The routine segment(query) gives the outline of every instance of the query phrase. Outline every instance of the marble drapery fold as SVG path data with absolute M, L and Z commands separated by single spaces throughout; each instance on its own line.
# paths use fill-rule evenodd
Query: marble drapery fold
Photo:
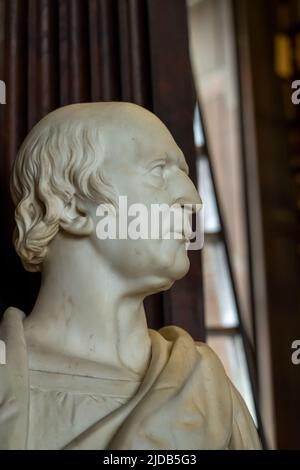
M 90 426 L 61 448 L 70 449 L 245 449 L 260 449 L 260 444 L 254 424 L 243 400 L 226 375 L 221 363 L 213 351 L 203 343 L 196 343 L 188 333 L 177 327 L 169 326 L 157 331 L 149 329 L 152 345 L 152 353 L 148 368 L 139 387 L 127 401 Z M 30 386 L 30 374 L 28 370 L 27 353 L 23 327 L 24 313 L 17 309 L 11 308 L 6 311 L 1 324 L 0 338 L 5 341 L 7 350 L 7 364 L 0 366 L 0 449 L 28 449 L 29 432 Z M 51 418 L 41 416 L 41 421 L 51 431 Z M 48 447 L 45 441 L 43 448 Z

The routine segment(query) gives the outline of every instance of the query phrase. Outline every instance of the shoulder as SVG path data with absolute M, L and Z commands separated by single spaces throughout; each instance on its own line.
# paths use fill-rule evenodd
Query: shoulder
M 216 374 L 224 380 L 228 381 L 228 378 L 222 362 L 221 360 L 211 347 L 206 344 L 206 343 L 195 341 L 195 345 L 197 352 L 200 357 L 200 359 L 202 366 L 208 373 L 212 374 Z
M 160 329 L 159 329 L 158 333 L 166 340 L 174 344 L 181 343 L 182 347 L 185 347 L 188 352 L 195 351 L 198 360 L 201 359 L 201 363 L 207 367 L 215 368 L 221 370 L 225 375 L 225 371 L 221 361 L 217 355 L 206 343 L 194 340 L 188 332 L 182 328 L 177 326 L 172 325 L 170 326 L 166 326 Z
M 24 334 L 23 321 L 26 316 L 24 312 L 17 308 L 13 307 L 8 307 L 2 316 L 0 322 L 0 338 L 7 346 L 7 343 L 13 343 L 17 342 L 22 345 L 24 344 Z
M 165 340 L 169 341 L 172 345 L 173 349 L 177 348 L 180 352 L 182 357 L 184 357 L 187 362 L 193 360 L 195 368 L 201 376 L 203 383 L 203 378 L 207 379 L 207 383 L 211 385 L 215 384 L 216 388 L 222 387 L 224 393 L 227 388 L 229 396 L 230 382 L 221 361 L 215 352 L 204 342 L 195 341 L 189 333 L 180 327 L 174 326 L 167 326 L 160 329 L 159 332 Z
M 26 316 L 24 312 L 14 307 L 9 307 L 4 313 L 0 321 L 0 340 L 2 345 L 5 352 L 5 357 L 3 362 L 6 367 L 2 366 L 2 368 L 12 367 L 16 361 L 23 363 L 27 355 L 26 352 L 26 345 L 25 341 L 24 332 L 23 321 Z
M 15 307 L 9 307 L 2 313 L 4 314 L 0 314 L 0 327 L 2 331 L 7 325 L 23 323 L 24 318 L 26 317 L 25 313 L 21 310 Z
M 218 356 L 210 346 L 206 343 L 198 341 L 195 341 L 195 346 L 197 350 L 198 353 L 205 362 L 209 365 L 209 364 L 213 366 L 220 367 L 224 370 L 224 368 L 220 359 Z
M 241 395 L 232 383 L 228 377 L 221 361 L 215 352 L 207 345 L 203 343 L 196 342 L 196 347 L 202 359 L 203 366 L 202 370 L 202 374 L 207 377 L 207 380 L 212 380 L 215 386 L 210 388 L 210 392 L 222 393 L 222 401 L 224 398 L 224 391 L 227 396 L 227 405 L 231 410 L 232 421 L 231 436 L 228 445 L 229 449 L 260 449 L 261 445 L 255 425 L 248 409 Z
M 196 341 L 185 331 L 180 328 L 169 327 L 163 329 L 162 333 L 168 340 L 172 340 L 172 354 L 174 354 L 174 366 L 172 370 L 175 375 L 180 377 L 180 390 L 186 390 L 185 398 L 188 408 L 193 410 L 192 414 L 199 425 L 199 443 L 202 438 L 203 444 L 203 448 L 210 448 L 221 449 L 225 448 L 230 439 L 232 428 L 232 399 L 229 380 L 222 364 L 215 352 L 205 343 Z M 200 438 L 202 432 L 205 434 Z
M 5 347 L 5 359 L 4 364 L 0 365 L 0 449 L 24 448 L 24 440 L 26 437 L 26 432 L 27 414 L 29 401 L 27 356 L 26 345 L 24 335 L 23 320 L 25 316 L 24 312 L 14 307 L 10 307 L 4 313 L 0 322 L 0 339 L 3 343 Z
M 223 403 L 223 405 L 227 407 L 228 410 L 232 410 L 232 405 L 231 382 L 227 375 L 222 362 L 218 356 L 213 350 L 212 348 L 205 343 L 196 341 L 195 345 L 198 355 L 198 362 L 202 380 L 207 384 L 206 387 L 211 397 L 215 397 L 219 403 Z
M 242 397 L 238 391 L 232 383 L 231 385 L 231 389 L 233 409 L 233 426 L 231 438 L 228 448 L 237 450 L 244 449 L 253 449 L 257 450 L 261 449 L 261 444 L 255 424 L 245 403 Z

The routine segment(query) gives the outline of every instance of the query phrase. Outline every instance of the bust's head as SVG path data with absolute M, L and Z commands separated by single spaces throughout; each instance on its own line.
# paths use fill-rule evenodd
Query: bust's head
M 154 291 L 169 287 L 171 283 L 185 274 L 189 267 L 185 238 L 133 238 L 100 239 L 96 229 L 99 221 L 97 209 L 101 203 L 116 209 L 109 214 L 110 220 L 118 221 L 120 196 L 127 197 L 127 207 L 137 204 L 142 204 L 149 209 L 156 204 L 165 204 L 170 207 L 176 204 L 200 204 L 200 199 L 196 189 L 188 176 L 188 168 L 183 154 L 166 127 L 154 114 L 134 104 L 112 102 L 79 104 L 63 107 L 47 115 L 31 131 L 20 148 L 14 167 L 11 183 L 11 190 L 16 209 L 15 247 L 26 269 L 30 271 L 41 271 L 51 254 L 51 244 L 58 238 L 63 243 L 75 238 L 90 244 L 90 253 L 99 258 L 99 263 L 107 263 L 120 275 L 129 278 L 143 279 Z

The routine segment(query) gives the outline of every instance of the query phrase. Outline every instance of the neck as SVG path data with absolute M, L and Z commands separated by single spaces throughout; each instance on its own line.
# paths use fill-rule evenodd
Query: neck
M 28 346 L 33 350 L 38 350 L 47 355 L 55 354 L 77 361 L 92 362 L 102 366 L 105 370 L 126 372 L 134 376 L 143 375 L 147 367 L 151 351 L 151 343 L 148 331 L 143 304 L 143 296 L 131 293 L 127 282 L 118 275 L 104 262 L 99 264 L 99 260 L 90 252 L 91 248 L 81 240 L 71 239 L 51 247 L 51 260 L 44 265 L 41 288 L 33 310 L 25 322 L 25 333 Z

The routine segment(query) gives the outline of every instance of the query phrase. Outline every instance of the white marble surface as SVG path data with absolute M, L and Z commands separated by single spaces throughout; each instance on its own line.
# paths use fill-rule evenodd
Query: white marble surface
M 42 270 L 42 284 L 35 306 L 28 317 L 15 308 L 8 309 L 0 325 L 0 338 L 7 343 L 7 365 L 0 365 L 0 448 L 100 449 L 107 448 L 187 449 L 256 448 L 260 446 L 254 425 L 243 401 L 228 379 L 220 362 L 213 352 L 204 344 L 196 344 L 187 333 L 177 327 L 167 327 L 157 332 L 147 329 L 143 301 L 147 295 L 167 289 L 189 270 L 189 262 L 184 241 L 176 239 L 99 240 L 95 230 L 97 223 L 96 209 L 100 202 L 115 201 L 117 196 L 126 195 L 129 204 L 142 203 L 147 207 L 159 203 L 201 204 L 200 198 L 188 174 L 184 156 L 167 129 L 153 114 L 136 105 L 125 103 L 94 103 L 67 106 L 53 112 L 36 125 L 25 141 L 17 157 L 12 180 L 12 191 L 16 207 L 17 232 L 15 246 L 27 270 Z

